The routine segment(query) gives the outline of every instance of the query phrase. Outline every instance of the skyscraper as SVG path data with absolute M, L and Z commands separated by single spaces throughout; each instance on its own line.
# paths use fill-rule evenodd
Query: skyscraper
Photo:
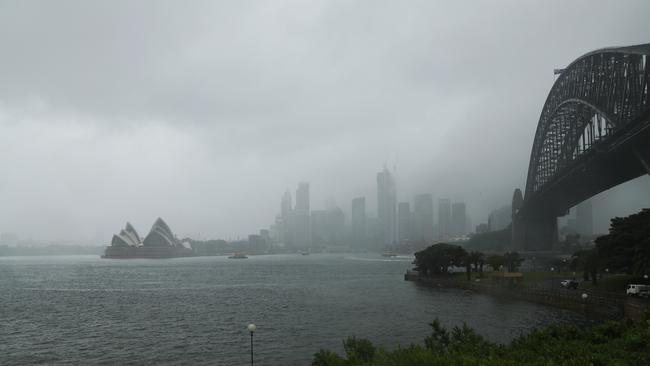
M 300 182 L 296 191 L 296 202 L 294 212 L 294 219 L 295 245 L 298 247 L 307 248 L 311 246 L 310 217 L 310 206 L 309 187 L 309 183 L 305 182 Z
M 367 224 L 365 204 L 365 197 L 359 197 L 352 200 L 351 220 L 352 234 L 352 246 L 356 248 L 361 248 L 366 246 L 367 240 Z
M 448 239 L 451 235 L 451 203 L 449 199 L 440 199 L 438 205 L 438 231 L 440 239 Z
M 398 238 L 400 242 L 406 241 L 412 239 L 412 227 L 410 205 L 408 202 L 400 202 L 398 205 Z
M 593 210 L 591 200 L 587 200 L 577 205 L 576 210 L 576 231 L 582 236 L 589 236 L 593 234 Z
M 378 217 L 380 225 L 381 235 L 382 240 L 381 244 L 386 245 L 391 245 L 397 242 L 396 201 L 396 191 L 395 182 L 393 177 L 388 169 L 384 168 L 381 172 L 377 173 L 377 177 Z
M 340 246 L 344 244 L 345 240 L 345 216 L 342 210 L 338 207 L 333 207 L 327 211 L 327 240 L 329 245 L 336 246 Z
M 312 245 L 315 247 L 320 247 L 324 246 L 327 242 L 328 236 L 328 232 L 327 221 L 328 219 L 326 210 L 312 210 L 311 213 L 311 227 Z
M 423 240 L 430 243 L 433 239 L 433 200 L 431 194 L 420 194 L 415 196 L 414 203 L 414 240 Z
M 278 242 L 282 243 L 283 245 L 292 246 L 294 242 L 293 223 L 293 218 L 292 197 L 290 191 L 286 190 L 282 198 L 281 203 L 281 208 L 280 219 L 276 221 L 278 228 Z
M 464 202 L 456 202 L 452 204 L 451 235 L 456 237 L 465 235 L 467 232 L 467 226 L 466 207 Z

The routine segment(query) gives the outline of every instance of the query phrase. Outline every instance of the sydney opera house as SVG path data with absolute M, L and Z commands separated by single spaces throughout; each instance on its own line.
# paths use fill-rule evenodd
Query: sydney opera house
M 193 251 L 188 243 L 182 243 L 176 238 L 167 224 L 159 217 L 153 225 L 148 235 L 142 240 L 133 226 L 128 222 L 123 230 L 118 234 L 113 235 L 111 245 L 106 248 L 103 258 L 166 258 L 188 256 L 193 256 Z

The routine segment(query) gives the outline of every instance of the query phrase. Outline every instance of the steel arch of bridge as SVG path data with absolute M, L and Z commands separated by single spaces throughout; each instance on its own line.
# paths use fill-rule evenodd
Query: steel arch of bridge
M 602 49 L 588 53 L 574 61 L 563 71 L 554 84 L 547 98 L 538 123 L 531 154 L 525 192 L 526 201 L 543 193 L 552 182 L 584 155 L 607 148 L 612 136 L 640 122 L 647 123 L 650 112 L 649 90 L 650 86 L 650 44 L 634 46 Z

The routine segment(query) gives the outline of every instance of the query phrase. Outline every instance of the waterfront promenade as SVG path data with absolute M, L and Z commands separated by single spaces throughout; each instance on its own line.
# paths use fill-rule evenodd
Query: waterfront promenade
M 627 297 L 623 294 L 589 289 L 580 289 L 572 290 L 561 288 L 551 288 L 539 285 L 535 283 L 529 284 L 500 284 L 492 280 L 490 273 L 486 273 L 485 278 L 468 280 L 464 277 L 460 278 L 456 276 L 436 276 L 428 277 L 420 276 L 418 272 L 409 270 L 404 274 L 404 279 L 429 286 L 445 288 L 458 288 L 501 297 L 507 297 L 570 310 L 578 312 L 594 320 L 614 320 L 626 318 L 634 320 L 643 320 L 643 312 L 650 309 L 650 304 L 646 301 Z

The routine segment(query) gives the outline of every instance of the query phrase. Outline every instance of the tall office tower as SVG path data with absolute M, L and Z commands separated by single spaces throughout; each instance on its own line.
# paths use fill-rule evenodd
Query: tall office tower
M 293 219 L 292 198 L 291 193 L 287 190 L 284 194 L 281 201 L 281 207 L 280 220 L 276 223 L 279 225 L 278 230 L 279 237 L 278 240 L 280 242 L 284 245 L 291 246 L 294 244 L 293 239 L 294 239 L 293 226 Z
M 439 238 L 444 240 L 451 237 L 451 203 L 449 199 L 440 199 L 438 205 L 438 228 Z
M 311 246 L 310 217 L 309 183 L 305 182 L 300 182 L 296 191 L 296 200 L 294 212 L 294 219 L 295 245 L 298 247 L 307 248 Z
M 395 182 L 393 177 L 388 169 L 384 168 L 382 172 L 377 173 L 378 218 L 380 223 L 381 236 L 382 240 L 381 243 L 376 243 L 383 245 L 391 245 L 397 242 L 396 191 Z
M 344 244 L 345 238 L 345 216 L 342 210 L 338 207 L 333 207 L 327 211 L 327 240 L 329 245 L 334 246 L 340 246 Z
M 591 200 L 587 200 L 577 205 L 576 210 L 576 231 L 582 236 L 589 236 L 593 234 L 593 211 L 592 204 Z
M 382 235 L 383 231 L 381 229 L 381 224 L 377 216 L 370 216 L 368 215 L 366 219 L 366 223 L 367 243 L 369 244 L 366 246 L 370 248 L 375 247 L 375 248 L 381 244 L 383 239 Z
M 409 202 L 400 202 L 398 205 L 398 238 L 400 242 L 407 241 L 412 239 L 412 224 L 410 206 Z
M 326 210 L 312 210 L 311 213 L 311 227 L 312 245 L 315 247 L 321 247 L 325 245 L 327 241 L 327 223 L 328 219 Z
M 352 247 L 357 248 L 362 248 L 366 246 L 367 240 L 367 224 L 365 204 L 365 197 L 359 197 L 352 200 L 351 220 L 352 234 Z
M 489 214 L 488 221 L 488 231 L 496 231 L 504 229 L 512 222 L 512 205 L 507 205 L 495 210 L 494 210 Z
M 465 235 L 467 233 L 466 228 L 467 224 L 466 217 L 466 207 L 464 202 L 457 202 L 453 203 L 452 207 L 451 234 L 456 237 Z
M 310 207 L 309 184 L 308 182 L 299 182 L 296 192 L 296 200 L 295 207 L 296 211 L 303 210 L 309 211 Z
M 423 240 L 427 243 L 433 241 L 433 200 L 431 194 L 420 194 L 414 197 L 414 239 L 419 241 Z

